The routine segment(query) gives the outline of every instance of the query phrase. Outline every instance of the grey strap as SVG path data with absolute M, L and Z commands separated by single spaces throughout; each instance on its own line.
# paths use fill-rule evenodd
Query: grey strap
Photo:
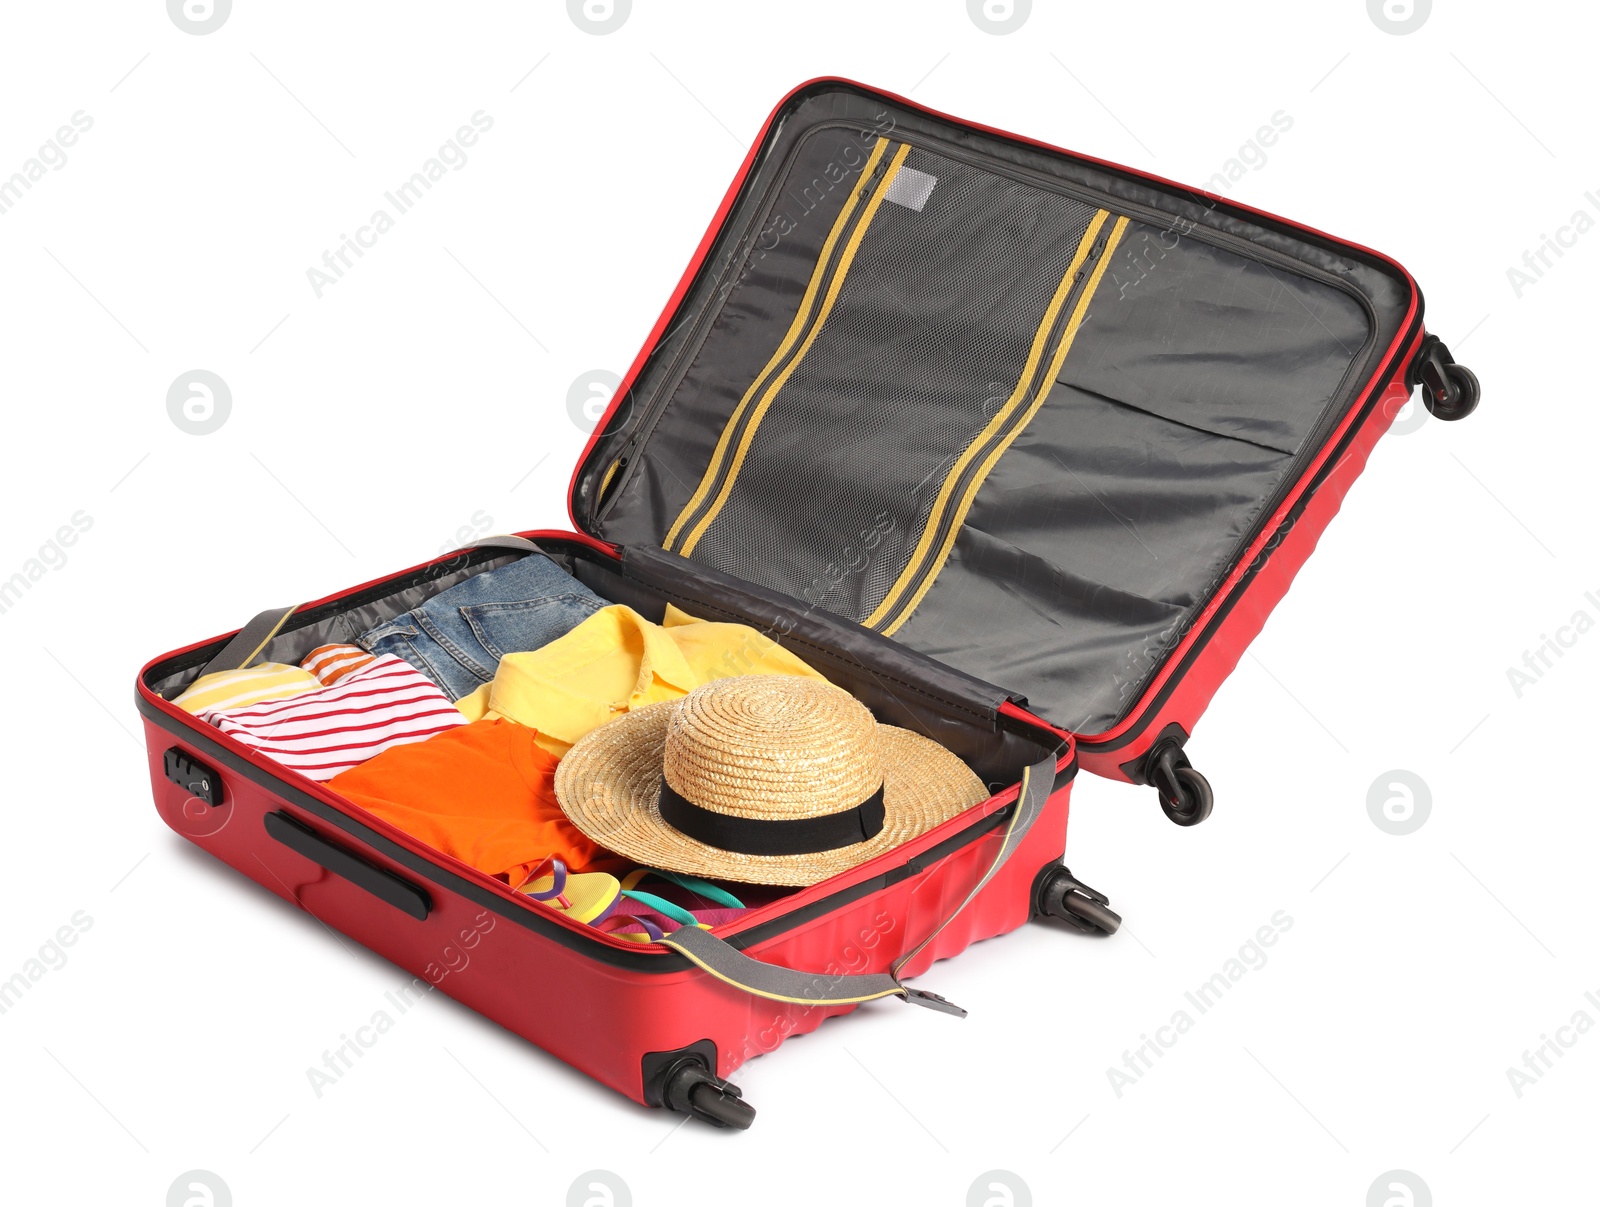
M 219 671 L 244 669 L 257 657 L 298 608 L 298 604 L 288 608 L 277 607 L 265 610 L 250 620 L 199 672 L 201 676 Z M 463 548 L 493 547 L 532 552 L 543 553 L 539 546 L 525 538 L 508 534 L 486 536 Z
M 988 870 L 956 908 L 918 945 L 895 962 L 892 971 L 897 976 L 902 968 L 925 949 L 975 898 L 995 876 L 1021 843 L 1044 809 L 1054 788 L 1056 761 L 1053 755 L 1024 770 L 1017 803 L 1000 849 Z
M 994 877 L 1020 844 L 1041 813 L 1054 787 L 1056 762 L 1054 755 L 1024 770 L 1018 798 L 1000 849 L 987 871 L 957 907 L 921 943 L 900 958 L 889 973 L 841 975 L 799 971 L 755 960 L 701 927 L 682 927 L 657 941 L 677 951 L 716 978 L 758 997 L 804 1005 L 838 1005 L 859 1003 L 895 995 L 919 1005 L 964 1017 L 967 1011 L 935 994 L 903 985 L 898 971 L 927 947 Z
M 280 607 L 267 609 L 254 617 L 202 668 L 197 677 L 219 671 L 243 669 L 259 655 L 271 639 L 276 636 L 300 605 L 296 604 L 287 608 Z
M 467 549 L 490 547 L 503 548 L 545 554 L 541 547 L 529 539 L 509 534 L 496 534 L 484 537 L 462 548 Z

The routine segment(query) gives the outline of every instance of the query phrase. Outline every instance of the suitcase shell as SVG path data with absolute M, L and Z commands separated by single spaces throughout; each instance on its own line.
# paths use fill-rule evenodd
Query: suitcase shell
M 140 671 L 137 688 L 157 812 L 174 831 L 326 924 L 637 1102 L 662 1107 L 669 1073 L 686 1059 L 725 1079 L 745 1061 L 855 1005 L 818 1006 L 772 1001 L 733 988 L 663 948 L 630 943 L 582 926 L 410 837 L 326 788 L 289 770 L 170 703 L 152 686 L 202 666 L 232 635 L 223 635 L 155 658 Z M 946 919 L 992 864 L 1019 787 L 1015 784 L 907 845 L 748 914 L 715 932 L 755 959 L 825 974 L 886 972 Z M 1007 708 L 993 720 L 1030 751 L 1050 757 L 1055 773 L 1047 806 L 1001 871 L 899 973 L 912 978 L 975 941 L 1016 929 L 1039 911 L 1042 884 L 1060 869 L 1076 755 L 1071 744 L 1020 710 Z M 456 571 L 467 558 L 456 553 L 300 606 L 298 619 L 334 614 L 421 579 Z M 575 550 L 599 563 L 618 561 L 616 551 L 582 534 L 541 530 L 522 534 L 556 556 Z M 554 981 L 583 1011 L 554 1011 L 538 988 Z M 750 1119 L 735 1114 L 717 1121 L 745 1127 Z
M 1055 770 L 1048 802 L 1018 850 L 903 971 L 914 976 L 976 940 L 1010 931 L 1044 909 L 1089 928 L 1115 929 L 1103 898 L 1078 884 L 1062 866 L 1071 779 L 1080 763 L 1097 774 L 1157 786 L 1169 817 L 1190 825 L 1210 812 L 1210 792 L 1182 752 L 1195 723 L 1312 550 L 1379 437 L 1420 380 L 1430 411 L 1457 419 L 1476 403 L 1476 383 L 1422 327 L 1422 295 L 1403 268 L 1376 253 L 1184 186 L 952 118 L 846 80 L 807 82 L 780 102 L 748 155 L 681 280 L 575 468 L 569 498 L 575 530 L 523 533 L 603 580 L 617 601 L 669 599 L 703 615 L 781 625 L 806 655 L 839 656 L 834 668 L 866 667 L 858 686 L 880 715 L 901 707 L 947 744 L 987 752 L 991 768 L 1049 758 Z M 731 232 L 750 218 L 749 187 L 792 117 L 820 99 L 845 111 L 863 102 L 1005 155 L 1024 156 L 1169 199 L 1176 213 L 1199 204 L 1205 221 L 1373 267 L 1395 288 L 1394 313 L 1357 379 L 1342 383 L 1337 408 L 1252 525 L 1247 538 L 1113 722 L 1081 733 L 1023 695 L 803 603 L 790 594 L 655 547 L 672 541 L 612 542 L 603 508 L 629 496 L 626 481 L 608 496 L 642 391 L 666 346 L 702 306 Z M 197 670 L 233 636 L 228 633 L 152 659 L 137 681 L 157 810 L 176 832 L 405 969 L 638 1102 L 691 1110 L 672 1098 L 671 1077 L 688 1062 L 724 1078 L 746 1060 L 854 1005 L 815 1006 L 758 998 L 722 982 L 672 951 L 632 944 L 579 926 L 400 832 L 324 787 L 288 771 L 167 702 L 170 685 Z M 1010 777 L 991 798 L 916 841 L 841 875 L 756 909 L 715 933 L 764 962 L 823 973 L 885 971 L 948 918 L 992 865 L 1022 786 Z M 297 625 L 475 568 L 495 550 L 446 556 L 300 607 Z M 585 1004 L 584 1015 L 551 1010 L 530 987 L 554 979 Z M 707 1114 L 715 1122 L 749 1124 L 736 1111 Z M 870 698 L 875 681 L 901 689 Z

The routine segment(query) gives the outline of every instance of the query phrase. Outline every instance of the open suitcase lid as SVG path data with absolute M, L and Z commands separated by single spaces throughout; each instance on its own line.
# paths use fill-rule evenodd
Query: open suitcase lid
M 1345 434 L 1409 364 L 1422 338 L 1422 296 L 1402 267 L 1370 251 L 1167 181 L 958 121 L 844 80 L 804 84 L 775 109 L 651 336 L 575 469 L 569 506 L 579 529 L 621 547 L 656 547 L 852 621 L 1001 689 L 1061 727 L 1088 738 L 1114 730 L 1166 684 L 1218 599 L 1240 588 L 1269 526 L 1316 485 Z

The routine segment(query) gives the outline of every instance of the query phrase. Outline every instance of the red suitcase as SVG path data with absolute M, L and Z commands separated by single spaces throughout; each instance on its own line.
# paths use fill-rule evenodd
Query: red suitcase
M 1077 768 L 1156 787 L 1164 811 L 1185 826 L 1209 814 L 1212 794 L 1183 752 L 1195 722 L 1310 552 L 1374 444 L 1418 383 L 1433 415 L 1460 419 L 1477 404 L 1478 383 L 1423 326 L 1420 290 L 1401 266 L 1367 249 L 1161 179 L 974 125 L 846 81 L 824 79 L 801 86 L 775 109 L 575 470 L 569 498 L 575 532 L 524 533 L 602 596 L 658 616 L 668 601 L 706 619 L 744 621 L 772 635 L 890 722 L 926 732 L 968 761 L 995 795 L 913 842 L 709 932 L 687 928 L 645 947 L 575 924 L 264 757 L 168 702 L 226 647 L 285 662 L 408 610 L 436 591 L 521 555 L 516 537 L 475 547 L 324 598 L 152 660 L 137 680 L 157 809 L 176 831 L 342 932 L 635 1100 L 746 1127 L 754 1113 L 725 1078 L 745 1060 L 864 1001 L 891 995 L 958 1014 L 960 1010 L 902 980 L 1042 912 L 1109 933 L 1119 919 L 1062 866 L 1070 781 Z M 563 1013 L 527 987 L 553 977 L 584 1010 Z

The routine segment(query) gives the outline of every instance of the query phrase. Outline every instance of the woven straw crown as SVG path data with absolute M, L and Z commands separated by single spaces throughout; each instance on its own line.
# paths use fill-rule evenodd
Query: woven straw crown
M 747 679 L 726 679 L 690 694 L 673 711 L 667 726 L 663 763 L 665 779 L 674 790 L 705 809 L 729 815 L 777 820 L 830 814 L 856 806 L 883 784 L 877 724 L 868 709 L 846 693 L 820 680 L 786 676 L 754 676 Z

